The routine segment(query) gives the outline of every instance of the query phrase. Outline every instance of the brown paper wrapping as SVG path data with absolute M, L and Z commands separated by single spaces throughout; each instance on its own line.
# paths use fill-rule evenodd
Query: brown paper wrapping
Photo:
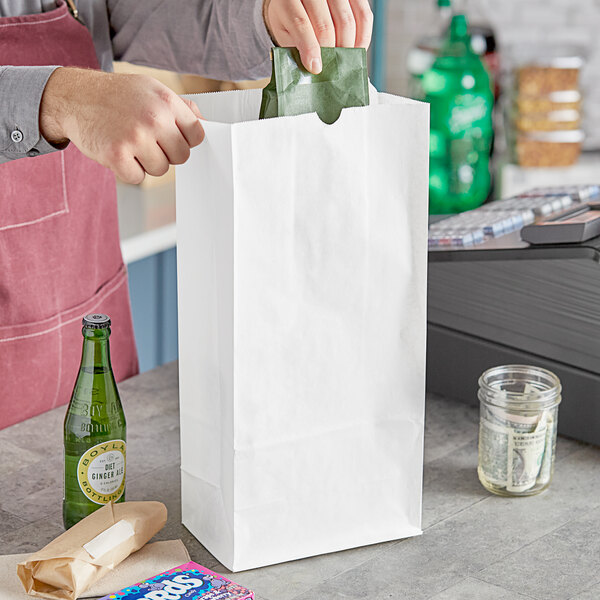
M 127 502 L 116 504 L 109 504 L 91 514 L 17 566 L 17 573 L 27 593 L 33 596 L 58 600 L 74 600 L 85 592 L 90 586 L 132 553 L 140 549 L 164 526 L 167 516 L 166 506 L 159 502 Z M 133 528 L 133 535 L 121 541 L 94 559 L 83 546 L 120 521 L 127 521 Z
M 190 557 L 182 541 L 178 540 L 160 541 L 148 544 L 128 557 L 120 564 L 103 576 L 78 598 L 92 598 L 103 597 L 110 594 L 190 561 Z M 29 559 L 30 553 L 0 556 L 0 600 L 27 600 L 27 596 L 17 575 L 17 564 Z

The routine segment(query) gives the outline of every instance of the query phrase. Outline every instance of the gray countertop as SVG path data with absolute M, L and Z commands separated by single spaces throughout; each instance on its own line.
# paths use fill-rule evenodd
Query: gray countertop
M 231 575 L 232 579 L 254 590 L 258 600 L 305 600 L 353 598 L 384 599 L 486 600 L 553 599 L 597 600 L 600 596 L 600 449 L 559 437 L 554 480 L 546 493 L 530 498 L 511 499 L 492 496 L 481 487 L 476 475 L 478 420 L 478 409 L 441 398 L 428 396 L 426 419 L 423 521 L 423 536 L 360 548 Z M 62 424 L 65 408 L 61 407 L 0 432 L 0 543 L 4 554 L 35 551 L 62 532 Z M 169 509 L 168 523 L 155 539 L 182 538 L 194 560 L 214 570 L 228 573 L 180 523 L 179 434 L 176 364 L 169 364 L 120 384 L 128 425 L 127 499 L 163 501 Z

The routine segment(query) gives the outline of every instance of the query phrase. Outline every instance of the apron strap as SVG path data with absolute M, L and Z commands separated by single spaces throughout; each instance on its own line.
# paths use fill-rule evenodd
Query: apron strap
M 78 22 L 84 26 L 85 26 L 85 24 L 81 17 L 80 18 L 79 12 L 75 4 L 74 0 L 66 0 L 67 6 L 68 4 L 69 11 L 72 15 Z

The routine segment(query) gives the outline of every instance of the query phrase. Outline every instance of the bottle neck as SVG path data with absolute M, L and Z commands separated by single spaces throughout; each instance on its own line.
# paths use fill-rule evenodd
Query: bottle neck
M 93 329 L 84 327 L 82 332 L 84 337 L 81 364 L 81 368 L 87 371 L 93 371 L 101 366 L 109 371 L 111 367 L 110 358 L 109 339 L 110 333 L 110 329 Z
M 457 14 L 453 16 L 450 24 L 449 33 L 449 38 L 450 42 L 459 42 L 468 43 L 469 37 L 468 23 L 465 15 L 461 14 Z
M 474 54 L 471 48 L 469 29 L 467 20 L 465 15 L 461 14 L 454 14 L 451 21 L 438 56 L 445 58 L 460 59 L 458 60 L 469 59 Z

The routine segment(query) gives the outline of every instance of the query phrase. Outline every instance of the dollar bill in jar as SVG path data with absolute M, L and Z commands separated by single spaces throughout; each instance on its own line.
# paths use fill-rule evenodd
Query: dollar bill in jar
M 552 476 L 556 438 L 558 405 L 560 401 L 560 383 L 557 377 L 550 372 L 540 368 L 520 365 L 510 365 L 487 370 L 480 379 L 480 420 L 478 473 L 481 482 L 488 490 L 501 495 L 531 495 L 540 492 L 549 485 Z

